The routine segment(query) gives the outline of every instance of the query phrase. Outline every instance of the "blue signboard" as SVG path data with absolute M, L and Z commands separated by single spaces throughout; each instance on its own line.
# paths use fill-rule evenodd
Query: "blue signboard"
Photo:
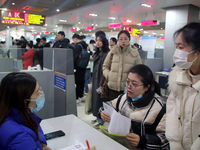
M 54 86 L 57 88 L 62 89 L 60 90 L 66 91 L 66 75 L 58 72 L 54 72 Z

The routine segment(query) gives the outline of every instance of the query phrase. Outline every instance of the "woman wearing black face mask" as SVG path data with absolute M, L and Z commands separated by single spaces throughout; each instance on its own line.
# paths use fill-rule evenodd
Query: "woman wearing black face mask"
M 39 111 L 43 107 L 45 100 L 44 94 L 39 86 L 39 85 L 34 77 L 26 73 L 11 73 L 2 79 L 0 86 L 0 144 L 0 149 L 3 150 L 23 150 L 21 149 L 28 150 L 52 150 L 46 146 L 46 141 L 42 130 L 40 126 L 41 119 L 36 115 L 34 113 Z
M 166 130 L 166 135 L 170 143 L 170 148 L 173 150 L 191 150 L 189 149 L 195 150 L 200 149 L 200 137 L 199 139 L 200 131 L 200 23 L 190 23 L 175 32 L 176 42 L 176 50 L 173 58 L 176 65 L 173 69 L 169 76 L 169 88 L 171 92 L 167 101 L 167 107 Z

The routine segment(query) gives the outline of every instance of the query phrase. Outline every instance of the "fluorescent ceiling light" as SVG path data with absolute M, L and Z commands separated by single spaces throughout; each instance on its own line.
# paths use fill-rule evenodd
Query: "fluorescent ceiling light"
M 78 24 L 81 24 L 81 22 L 78 22 Z
M 12 3 L 12 5 L 15 5 L 15 3 Z
M 144 31 L 144 33 L 149 33 L 146 31 Z
M 58 9 L 55 11 L 59 12 L 61 10 Z
M 88 14 L 91 16 L 95 16 L 95 17 L 99 15 L 95 14 Z
M 126 22 L 131 23 L 133 21 L 129 20 L 126 20 Z
M 160 34 L 162 36 L 165 34 Z
M 58 20 L 61 22 L 67 22 L 67 20 Z
M 139 26 L 141 26 L 141 23 L 136 24 Z
M 155 33 L 151 33 L 155 35 L 157 34 Z
M 146 4 L 142 4 L 140 5 L 148 8 L 153 7 L 150 5 Z
M 114 17 L 108 17 L 108 19 L 116 20 L 116 18 Z
M 95 26 L 98 26 L 98 24 L 95 24 Z

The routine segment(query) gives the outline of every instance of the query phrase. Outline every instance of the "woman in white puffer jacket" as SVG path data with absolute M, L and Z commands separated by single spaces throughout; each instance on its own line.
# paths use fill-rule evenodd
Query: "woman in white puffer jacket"
M 176 38 L 176 50 L 173 58 L 176 65 L 173 69 L 169 76 L 169 88 L 171 92 L 167 101 L 166 129 L 166 135 L 170 143 L 170 150 L 200 150 L 200 137 L 199 139 L 200 132 L 200 23 L 189 23 L 182 28 L 178 30 L 174 34 Z

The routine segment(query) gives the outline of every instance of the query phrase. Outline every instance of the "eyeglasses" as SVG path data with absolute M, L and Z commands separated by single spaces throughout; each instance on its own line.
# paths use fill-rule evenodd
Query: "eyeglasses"
M 143 84 L 139 85 L 127 80 L 125 82 L 126 87 L 130 88 L 129 87 L 130 85 L 131 90 L 133 90 L 138 87 L 141 86 L 143 86 Z

